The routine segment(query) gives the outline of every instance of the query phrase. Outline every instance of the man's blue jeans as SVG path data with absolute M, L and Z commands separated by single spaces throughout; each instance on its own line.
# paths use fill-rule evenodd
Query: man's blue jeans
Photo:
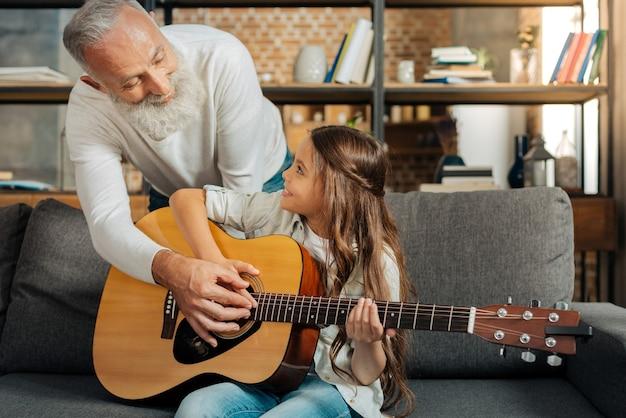
M 263 184 L 262 192 L 272 192 L 284 189 L 284 180 L 282 177 L 282 173 L 290 167 L 293 161 L 293 156 L 288 150 L 282 165 L 275 175 Z M 160 208 L 169 206 L 169 198 L 166 196 L 158 192 L 152 187 L 149 188 L 149 206 L 148 208 L 150 212 Z
M 174 418 L 217 417 L 257 418 L 261 416 L 269 418 L 346 418 L 360 416 L 350 409 L 338 391 L 334 386 L 323 381 L 317 375 L 307 375 L 304 381 L 297 389 L 282 396 L 278 396 L 249 385 L 237 383 L 220 383 L 197 390 L 189 394 L 182 402 Z

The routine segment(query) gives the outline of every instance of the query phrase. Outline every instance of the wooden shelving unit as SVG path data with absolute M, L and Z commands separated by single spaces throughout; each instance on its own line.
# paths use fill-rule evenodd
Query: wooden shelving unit
M 453 85 L 429 83 L 419 83 L 410 85 L 395 83 L 386 83 L 385 88 L 385 102 L 397 104 L 412 104 L 416 103 L 435 104 L 499 104 L 522 105 L 563 104 L 580 104 L 593 99 L 607 92 L 607 85 L 535 85 L 500 83 L 460 84 Z
M 359 104 L 370 103 L 373 91 L 373 87 L 329 84 L 321 84 L 303 84 L 281 85 L 262 85 L 262 91 L 267 98 L 277 104 Z
M 31 82 L 29 83 L 14 83 L 0 82 L 0 104 L 63 104 L 67 103 L 73 84 L 69 83 L 64 84 L 58 83 Z
M 386 8 L 432 8 L 455 7 L 542 7 L 565 6 L 578 6 L 582 5 L 582 0 L 491 0 L 388 0 L 384 3 Z

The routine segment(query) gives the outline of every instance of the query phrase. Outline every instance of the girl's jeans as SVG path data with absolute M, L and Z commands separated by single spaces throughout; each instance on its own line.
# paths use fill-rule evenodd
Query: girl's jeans
M 359 415 L 348 407 L 341 395 L 334 386 L 323 381 L 316 375 L 309 374 L 297 389 L 282 396 L 278 396 L 246 384 L 234 383 L 220 383 L 197 390 L 189 394 L 182 402 L 176 414 L 176 418 L 216 417 L 225 418 L 233 417 L 242 418 L 262 417 L 275 418 L 341 418 L 358 417 Z

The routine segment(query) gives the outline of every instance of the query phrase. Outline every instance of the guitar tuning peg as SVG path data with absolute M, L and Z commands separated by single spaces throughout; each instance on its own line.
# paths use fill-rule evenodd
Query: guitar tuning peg
M 513 297 L 509 296 L 507 298 L 507 305 L 511 305 L 512 303 L 512 298 Z
M 539 308 L 541 305 L 541 301 L 536 299 L 532 299 L 529 306 L 532 308 Z
M 553 355 L 548 356 L 547 360 L 547 364 L 553 367 L 556 367 L 561 366 L 562 362 L 562 358 L 557 355 L 553 354 Z
M 554 304 L 554 308 L 556 309 L 563 310 L 567 310 L 569 309 L 569 305 L 567 302 L 563 301 L 559 301 Z
M 526 362 L 529 363 L 531 363 L 535 362 L 536 358 L 535 354 L 533 354 L 529 349 L 528 351 L 524 351 L 521 355 L 521 359 Z
M 506 358 L 506 346 L 502 345 L 504 346 L 501 346 L 499 350 L 499 354 L 502 358 Z

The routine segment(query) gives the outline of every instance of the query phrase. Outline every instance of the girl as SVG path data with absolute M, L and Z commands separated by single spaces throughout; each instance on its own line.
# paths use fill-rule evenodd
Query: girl
M 403 416 L 412 410 L 414 396 L 407 385 L 404 370 L 405 339 L 402 331 L 384 330 L 372 299 L 398 301 L 407 297 L 410 290 L 396 228 L 383 200 L 385 179 L 388 163 L 381 145 L 376 140 L 357 130 L 339 126 L 317 128 L 300 144 L 291 167 L 283 173 L 285 184 L 283 192 L 244 194 L 206 185 L 204 190 L 182 189 L 173 194 L 170 201 L 177 222 L 197 257 L 225 265 L 232 269 L 235 261 L 225 259 L 210 234 L 206 218 L 243 231 L 248 235 L 287 234 L 302 244 L 320 264 L 328 296 L 362 297 L 349 314 L 345 327 L 331 325 L 321 330 L 314 357 L 314 368 L 298 389 L 283 396 L 277 396 L 248 385 L 236 383 L 220 383 L 191 393 L 182 402 L 176 415 L 181 418 L 198 416 L 287 417 L 380 417 L 382 411 L 404 404 Z M 216 340 L 209 335 L 208 342 L 215 346 Z

